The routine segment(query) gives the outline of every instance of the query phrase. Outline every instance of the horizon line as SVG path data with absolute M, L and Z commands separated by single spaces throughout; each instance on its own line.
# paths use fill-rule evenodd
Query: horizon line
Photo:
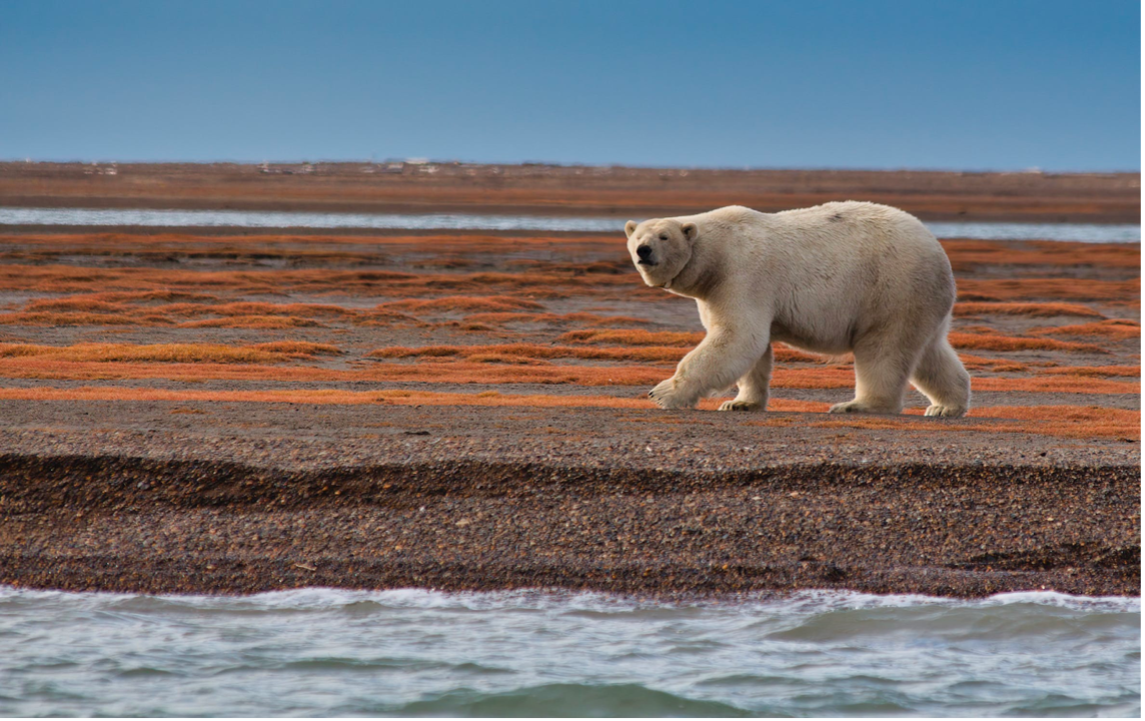
M 1033 166 L 1022 168 L 955 168 L 898 166 L 894 167 L 847 166 L 742 166 L 720 165 L 671 165 L 548 161 L 536 160 L 508 161 L 479 161 L 456 159 L 435 159 L 427 157 L 412 156 L 404 158 L 362 159 L 271 159 L 257 160 L 214 159 L 204 160 L 148 159 L 41 159 L 26 157 L 1 157 L 0 163 L 51 164 L 180 165 L 313 165 L 317 164 L 378 165 L 398 163 L 416 165 L 522 166 L 584 168 L 613 168 L 657 170 L 685 170 L 733 172 L 776 171 L 859 172 L 906 172 L 984 174 L 1109 175 L 1141 174 L 1141 168 L 1110 170 L 1056 170 Z

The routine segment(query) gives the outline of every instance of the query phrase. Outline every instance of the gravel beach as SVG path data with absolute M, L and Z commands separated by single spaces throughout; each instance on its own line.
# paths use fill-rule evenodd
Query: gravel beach
M 132 403 L 7 403 L 7 421 L 30 428 L 0 435 L 6 454 L 0 458 L 0 583 L 77 590 L 202 593 L 250 592 L 315 585 L 363 588 L 415 586 L 462 590 L 553 587 L 661 594 L 832 588 L 972 597 L 1032 588 L 1088 595 L 1136 595 L 1139 590 L 1139 459 L 1136 443 L 1065 444 L 1043 437 L 1008 434 L 1003 445 L 977 434 L 935 434 L 925 418 L 912 433 L 858 430 L 846 434 L 794 426 L 762 432 L 737 415 L 689 412 L 704 425 L 654 426 L 660 411 L 585 409 L 572 416 L 559 410 L 482 408 L 441 412 L 428 408 L 275 404 L 204 404 L 185 407 L 201 414 L 175 415 Z M 799 423 L 812 414 L 779 414 Z M 367 432 L 382 417 L 391 425 Z M 192 432 L 178 421 L 194 417 Z

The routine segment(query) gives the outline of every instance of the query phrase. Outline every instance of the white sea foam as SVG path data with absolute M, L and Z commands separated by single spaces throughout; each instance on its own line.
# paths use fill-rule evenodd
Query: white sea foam
M 1103 596 L 1080 596 L 1051 591 L 1027 591 L 1004 593 L 976 599 L 966 599 L 909 594 L 872 594 L 852 591 L 810 590 L 779 594 L 754 593 L 684 599 L 631 596 L 599 592 L 569 591 L 558 589 L 529 589 L 502 591 L 462 592 L 415 588 L 370 591 L 315 587 L 241 595 L 174 594 L 149 596 L 104 592 L 74 592 L 26 589 L 0 585 L 0 602 L 16 598 L 31 601 L 71 601 L 96 605 L 146 598 L 191 606 L 224 607 L 234 604 L 247 608 L 321 610 L 368 602 L 387 607 L 432 609 L 455 608 L 474 610 L 505 609 L 623 611 L 652 608 L 731 608 L 814 613 L 844 609 L 905 608 L 924 606 L 979 608 L 1016 604 L 1035 604 L 1084 611 L 1097 609 L 1123 613 L 1141 613 L 1141 597 Z

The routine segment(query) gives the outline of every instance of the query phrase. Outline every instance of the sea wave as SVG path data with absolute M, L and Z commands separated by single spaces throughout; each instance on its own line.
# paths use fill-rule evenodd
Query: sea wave
M 1075 597 L 1052 592 L 1011 593 L 974 600 L 827 591 L 689 599 L 654 599 L 596 593 L 533 590 L 463 593 L 416 589 L 361 591 L 315 588 L 240 596 L 163 596 L 45 591 L 0 587 L 0 679 L 0 715 L 554 715 L 967 715 L 1134 715 L 1140 713 L 1140 598 Z
M 488 610 L 494 609 L 581 610 L 622 613 L 636 610 L 702 608 L 734 608 L 742 611 L 773 610 L 791 613 L 819 613 L 838 609 L 904 608 L 922 606 L 982 608 L 1015 604 L 1030 604 L 1086 611 L 1141 613 L 1141 597 L 1072 595 L 1053 591 L 1026 591 L 1002 593 L 980 598 L 967 599 L 910 594 L 873 594 L 855 591 L 809 590 L 781 593 L 726 594 L 712 597 L 655 597 L 557 589 L 529 589 L 498 591 L 440 591 L 431 589 L 409 588 L 370 591 L 315 587 L 241 595 L 182 594 L 156 595 L 104 592 L 75 592 L 31 589 L 0 585 L 0 603 L 14 599 L 47 601 L 62 600 L 97 605 L 113 602 L 182 604 L 195 607 L 232 608 L 239 610 L 274 609 L 318 610 L 372 603 L 382 607 L 405 608 Z

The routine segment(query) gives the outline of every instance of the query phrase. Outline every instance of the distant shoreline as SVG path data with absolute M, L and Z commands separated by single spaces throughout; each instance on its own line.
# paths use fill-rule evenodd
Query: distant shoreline
M 1140 223 L 1140 175 L 1132 173 L 973 173 L 934 171 L 738 170 L 434 163 L 197 164 L 191 163 L 114 164 L 0 162 L 0 207 L 44 207 L 304 211 L 374 213 L 463 213 L 621 217 L 683 214 L 738 203 L 770 212 L 844 199 L 867 200 L 901 207 L 925 220 L 1023 222 Z

